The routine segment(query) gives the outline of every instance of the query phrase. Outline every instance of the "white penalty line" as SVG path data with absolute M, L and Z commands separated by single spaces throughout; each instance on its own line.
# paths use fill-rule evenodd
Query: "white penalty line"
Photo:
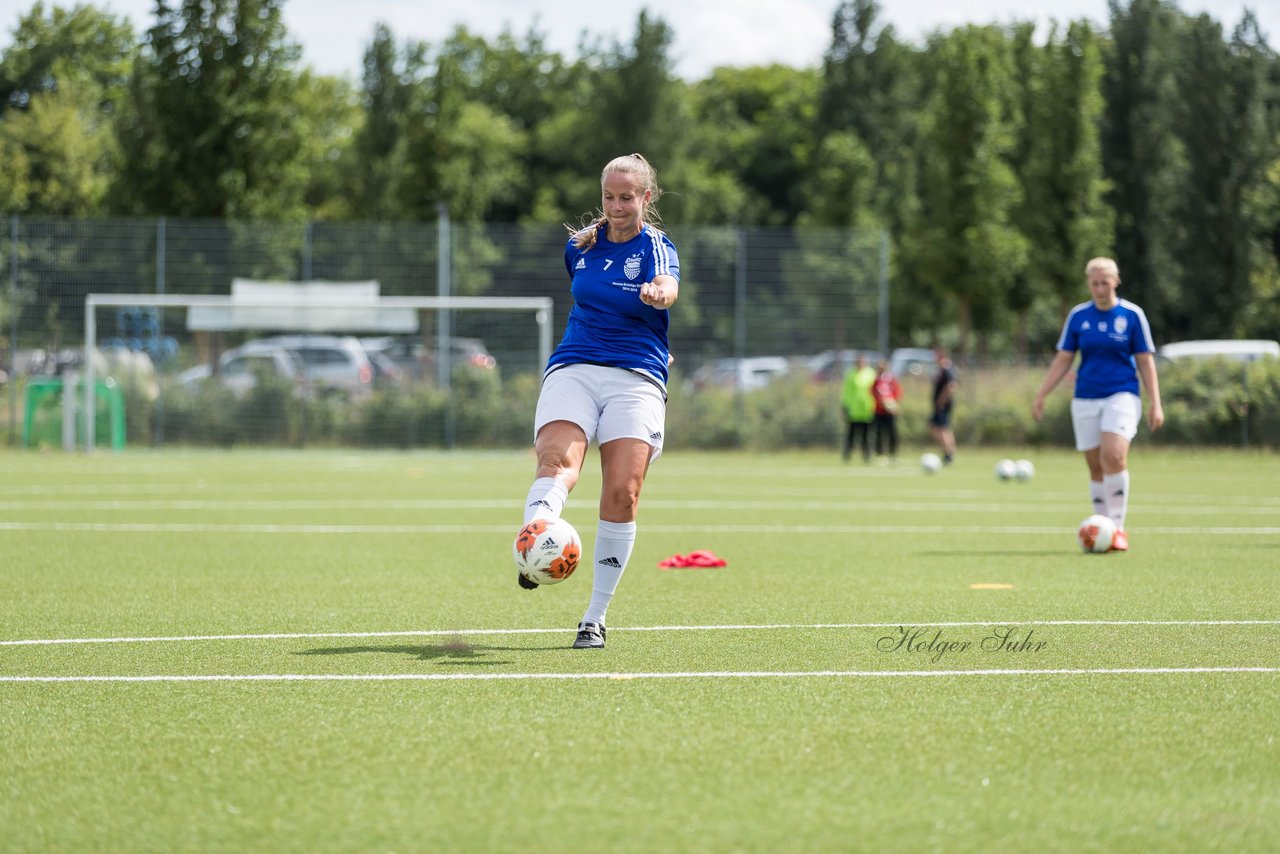
M 907 627 L 946 628 L 1019 626 L 1038 627 L 1067 626 L 1091 627 L 1266 626 L 1280 626 L 1280 619 L 1246 619 L 1242 620 L 1122 620 L 976 621 L 917 621 L 803 624 L 729 624 L 610 627 L 611 632 L 732 631 L 828 630 L 861 629 L 891 629 Z M 0 646 L 70 645 L 77 644 L 172 643 L 214 641 L 320 639 L 354 639 L 416 637 L 453 637 L 568 633 L 571 629 L 557 628 L 468 628 L 360 632 L 272 633 L 172 636 L 29 639 L 0 640 Z
M 448 525 L 338 524 L 330 525 L 302 524 L 41 522 L 2 521 L 0 531 L 31 531 L 121 533 L 369 534 L 509 534 L 513 528 L 509 525 L 452 524 Z M 643 527 L 646 532 L 666 533 L 751 534 L 805 533 L 822 534 L 950 534 L 963 533 L 1024 535 L 1033 534 L 1060 535 L 1071 528 L 1062 526 L 888 525 L 746 524 L 722 525 L 686 525 L 654 524 Z M 1241 536 L 1280 536 L 1280 526 L 1243 527 L 1239 526 L 1153 526 L 1142 528 L 1143 533 L 1178 535 Z
M 1154 668 L 1071 668 L 936 670 L 698 671 L 614 673 L 553 673 L 367 674 L 281 674 L 143 675 L 0 676 L 0 683 L 108 683 L 239 682 L 335 682 L 457 681 L 601 680 L 712 679 L 874 678 L 918 678 L 1004 676 L 1173 675 L 1220 674 L 1280 674 L 1280 667 L 1158 667 Z

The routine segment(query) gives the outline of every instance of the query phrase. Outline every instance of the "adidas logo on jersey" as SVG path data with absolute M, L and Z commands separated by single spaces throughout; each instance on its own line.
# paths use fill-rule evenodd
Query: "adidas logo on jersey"
M 584 259 L 580 257 L 577 262 L 574 269 L 577 270 L 581 270 L 586 268 Z

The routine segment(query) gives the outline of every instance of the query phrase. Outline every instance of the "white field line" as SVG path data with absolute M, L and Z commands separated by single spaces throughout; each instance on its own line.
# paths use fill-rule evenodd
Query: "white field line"
M 1162 667 L 1158 668 L 1084 668 L 874 671 L 707 671 L 604 673 L 547 673 L 371 674 L 310 674 L 168 675 L 115 676 L 107 675 L 47 676 L 0 676 L 0 683 L 144 683 L 167 682 L 311 682 L 476 681 L 584 680 L 695 679 L 838 678 L 890 678 L 937 677 L 1120 675 L 1209 674 L 1280 674 L 1280 667 Z
M 380 534 L 509 533 L 516 528 L 511 525 L 454 524 L 450 525 L 340 524 L 285 524 L 104 522 L 0 521 L 0 531 L 31 531 L 121 533 L 236 533 L 303 534 Z M 880 533 L 903 534 L 943 534 L 966 533 L 1023 535 L 1034 534 L 1062 535 L 1063 525 L 1021 526 L 936 525 L 834 525 L 788 524 L 686 525 L 645 524 L 645 532 L 764 534 L 789 533 L 866 534 Z M 1270 536 L 1280 534 L 1280 526 L 1239 527 L 1215 526 L 1143 526 L 1142 533 L 1179 535 L 1244 536 Z
M 360 498 L 306 499 L 263 499 L 152 498 L 148 499 L 80 500 L 71 499 L 0 500 L 0 511 L 28 511 L 55 510 L 61 513 L 72 511 L 251 511 L 382 510 L 386 511 L 489 510 L 511 511 L 516 505 L 508 499 L 364 499 Z M 874 498 L 861 501 L 756 501 L 673 499 L 647 499 L 644 504 L 647 510 L 766 511 L 818 511 L 835 512 L 876 511 L 972 514 L 976 512 L 991 513 L 1036 512 L 1051 514 L 1065 513 L 1078 506 L 1078 500 L 1043 498 L 1039 500 L 1007 503 L 963 501 L 959 502 L 919 501 L 888 502 Z M 1164 513 L 1183 513 L 1200 515 L 1263 516 L 1274 517 L 1280 509 L 1275 506 L 1212 506 L 1203 504 L 1181 503 L 1149 507 Z
M 734 624 L 610 627 L 611 632 L 775 631 L 802 630 L 891 629 L 906 626 L 920 626 L 942 628 L 1012 626 L 1048 627 L 1052 626 L 1107 627 L 1142 626 L 1152 627 L 1201 626 L 1280 626 L 1280 619 L 1255 620 L 1130 620 L 962 621 L 945 622 L 927 621 L 803 624 Z M 25 646 L 83 644 L 172 643 L 211 641 L 317 639 L 353 639 L 408 637 L 445 637 L 538 634 L 561 634 L 567 631 L 564 627 L 551 628 L 503 628 L 412 630 L 398 631 L 241 634 L 173 636 L 0 640 L 0 646 Z

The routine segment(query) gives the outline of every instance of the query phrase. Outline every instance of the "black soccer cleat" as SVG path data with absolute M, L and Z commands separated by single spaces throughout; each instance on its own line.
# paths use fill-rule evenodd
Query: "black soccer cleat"
M 572 648 L 604 648 L 606 631 L 604 624 L 593 622 L 581 622 L 578 627 L 577 636 Z
M 528 578 L 525 574 L 518 572 L 518 583 L 521 588 L 528 590 L 538 589 L 539 585 L 535 582 Z

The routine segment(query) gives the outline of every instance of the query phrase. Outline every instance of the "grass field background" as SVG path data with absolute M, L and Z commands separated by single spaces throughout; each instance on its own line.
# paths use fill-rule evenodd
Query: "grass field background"
M 547 851 L 574 848 L 643 851 L 989 850 L 999 844 L 1046 850 L 1276 851 L 1280 837 L 1280 458 L 1261 454 L 1165 452 L 1135 449 L 1129 553 L 1085 557 L 1074 546 L 1074 525 L 1089 512 L 1083 463 L 1075 453 L 962 452 L 956 465 L 930 478 L 909 461 L 893 467 L 842 465 L 835 454 L 694 454 L 672 451 L 652 469 L 641 503 L 639 542 L 609 615 L 609 645 L 601 652 L 569 649 L 590 589 L 590 566 L 556 588 L 518 589 L 509 553 L 534 465 L 525 453 L 186 452 L 0 455 L 0 849 L 7 851 Z M 591 552 L 599 481 L 594 453 L 566 512 Z M 658 560 L 705 547 L 728 559 L 725 569 L 659 571 Z M 1000 456 L 1031 456 L 1038 474 L 1028 483 L 996 481 L 992 468 Z M 1021 649 L 982 649 L 1000 631 Z M 894 643 L 918 630 L 916 650 Z

